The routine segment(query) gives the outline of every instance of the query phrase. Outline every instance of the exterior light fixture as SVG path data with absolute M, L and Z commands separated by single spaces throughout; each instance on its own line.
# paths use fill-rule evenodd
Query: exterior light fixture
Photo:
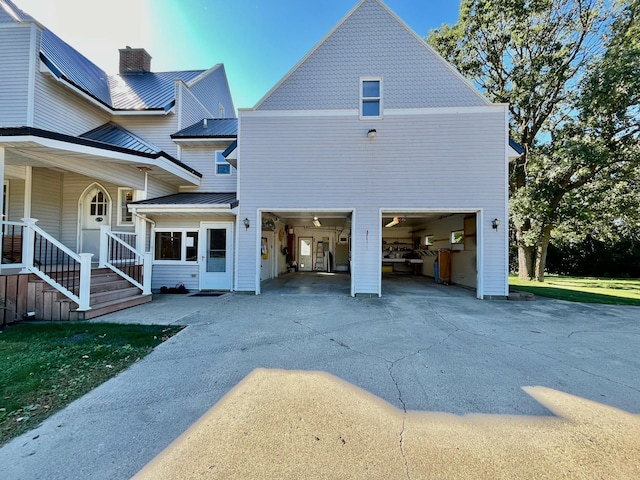
M 500 223 L 499 219 L 495 218 L 492 222 L 492 228 L 495 230 L 497 230 L 500 224 Z
M 318 217 L 313 217 L 313 225 L 316 227 L 320 227 L 321 225 L 320 221 L 319 221 Z
M 250 220 L 247 218 L 245 218 L 243 222 L 246 230 L 250 227 Z
M 376 137 L 377 133 L 376 129 L 370 129 L 367 133 L 368 138 L 370 139 L 374 139 Z

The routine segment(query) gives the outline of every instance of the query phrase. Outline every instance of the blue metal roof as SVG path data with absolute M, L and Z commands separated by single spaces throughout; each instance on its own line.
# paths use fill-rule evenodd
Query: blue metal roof
M 110 145 L 118 146 L 139 152 L 150 153 L 159 153 L 161 150 L 122 127 L 112 122 L 103 125 L 81 135 L 80 137 L 106 143 Z
M 523 147 L 518 143 L 510 136 L 509 137 L 509 143 L 510 147 L 514 150 L 520 155 L 522 155 L 525 151 Z
M 108 79 L 108 75 L 102 70 L 45 27 L 41 39 L 41 59 L 57 77 L 66 80 L 109 107 L 112 105 Z
M 130 203 L 130 205 L 210 205 L 228 205 L 231 209 L 238 205 L 237 195 L 235 192 L 229 193 L 205 193 L 196 192 L 192 193 L 179 193 Z
M 171 135 L 172 138 L 214 138 L 221 137 L 225 138 L 237 136 L 238 124 L 237 118 L 217 119 L 208 118 L 202 120 Z
M 237 147 L 237 140 L 235 140 L 222 152 L 222 156 L 226 159 Z
M 163 72 L 152 72 L 140 74 L 115 75 L 109 76 L 108 81 L 113 102 L 113 108 L 119 110 L 134 110 L 157 109 L 169 110 L 175 104 L 175 81 L 179 79 L 185 82 L 190 82 L 206 70 L 193 70 L 191 71 Z

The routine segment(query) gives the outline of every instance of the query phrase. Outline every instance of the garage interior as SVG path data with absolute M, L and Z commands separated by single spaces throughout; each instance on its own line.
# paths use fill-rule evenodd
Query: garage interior
M 457 285 L 473 289 L 477 289 L 477 249 L 476 212 L 421 212 L 385 211 L 382 215 L 382 238 L 381 253 L 382 291 L 384 295 L 386 286 L 402 275 L 422 276 L 434 283 L 445 285 Z
M 412 286 L 423 284 L 456 285 L 475 290 L 477 286 L 477 253 L 476 212 L 433 212 L 383 211 L 381 218 L 381 294 L 398 291 L 398 286 L 406 283 L 407 276 L 412 278 Z M 278 288 L 302 292 L 324 291 L 349 294 L 351 289 L 350 273 L 352 212 L 335 211 L 262 211 L 261 263 L 260 276 L 262 290 L 268 291 L 272 279 L 278 278 Z

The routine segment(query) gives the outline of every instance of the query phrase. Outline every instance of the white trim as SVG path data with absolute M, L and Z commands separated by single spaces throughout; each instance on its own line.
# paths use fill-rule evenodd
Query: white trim
M 359 118 L 362 120 L 375 120 L 382 119 L 384 115 L 383 102 L 383 76 L 362 76 L 359 80 Z M 363 114 L 365 100 L 377 100 L 378 102 L 379 114 L 374 116 L 367 116 Z M 379 88 L 379 93 L 378 97 L 364 97 L 364 82 L 378 82 Z
M 122 202 L 123 198 L 123 193 L 126 191 L 132 191 L 132 197 L 131 201 L 136 201 L 136 189 L 131 187 L 118 187 L 118 191 L 116 223 L 117 226 L 134 226 L 133 214 L 130 222 L 124 222 L 122 218 L 122 210 L 123 204 Z
M 24 186 L 25 184 L 24 193 L 24 218 L 31 218 L 32 207 L 33 177 L 33 167 L 29 166 L 25 166 L 25 173 Z
M 234 264 L 237 268 L 234 268 L 233 289 L 237 291 L 239 287 L 239 259 L 240 241 L 239 239 L 242 231 L 240 227 L 240 222 L 244 220 L 240 214 L 240 209 L 236 208 L 237 212 L 236 217 L 236 225 L 234 237 L 234 244 L 235 248 L 234 253 Z M 240 178 L 241 174 L 241 170 L 236 169 L 236 198 L 240 199 L 241 183 Z M 242 123 L 239 115 L 238 120 L 238 128 L 237 132 L 239 138 Z M 237 157 L 239 157 L 241 141 L 237 141 L 236 147 Z
M 228 277 L 229 281 L 229 291 L 234 291 L 234 278 L 237 270 L 237 266 L 235 262 L 235 251 L 233 251 L 235 244 L 235 222 L 231 221 L 214 221 L 209 220 L 200 222 L 198 242 L 198 255 L 206 254 L 206 247 L 208 240 L 206 234 L 206 230 L 211 229 L 227 229 L 231 239 L 227 238 L 225 247 L 229 247 L 233 250 L 225 258 L 227 264 L 231 270 Z M 198 261 L 199 271 L 198 269 L 199 280 L 198 278 L 199 289 L 203 290 L 203 278 L 206 273 L 206 258 L 204 262 Z M 205 289 L 211 287 L 205 286 Z
M 308 58 L 345 22 L 366 0 L 361 0 L 326 34 L 326 35 L 283 77 L 282 77 L 280 81 L 261 98 L 255 105 L 252 110 L 258 109 L 271 94 L 277 90 L 300 66 L 305 63 Z
M 504 108 L 505 134 L 505 139 L 507 150 L 504 166 L 504 196 L 505 202 L 503 208 L 503 219 L 504 255 L 505 266 L 504 273 L 504 294 L 507 298 L 509 294 L 509 237 L 508 239 L 509 223 L 509 159 L 508 150 L 513 150 L 509 144 L 509 113 L 508 104 L 505 104 Z
M 44 147 L 76 153 L 97 156 L 95 157 L 106 158 L 113 160 L 120 160 L 137 166 L 142 165 L 148 165 L 159 168 L 183 180 L 188 181 L 194 185 L 200 185 L 201 178 L 194 174 L 185 170 L 162 156 L 155 158 L 140 157 L 130 154 L 109 150 L 86 146 L 64 141 L 26 135 L 27 136 L 10 136 L 0 137 L 0 144 L 7 143 L 34 143 Z M 45 157 L 40 159 L 46 161 Z
M 421 209 L 396 207 L 390 208 L 387 207 L 379 209 L 379 220 L 382 225 L 382 218 L 384 213 L 406 213 L 408 214 L 419 213 L 476 214 L 476 220 L 476 296 L 479 300 L 483 298 L 483 291 L 484 285 L 483 281 L 484 275 L 484 247 L 483 238 L 484 232 L 482 223 L 483 213 L 483 208 L 476 208 L 435 208 Z M 381 297 L 382 285 L 382 272 L 380 269 L 379 278 L 379 294 Z M 378 263 L 382 265 L 382 249 L 379 249 Z M 381 227 L 379 238 L 379 245 L 382 245 L 382 234 L 383 230 Z
M 443 57 L 422 38 L 409 27 L 405 22 L 380 0 L 374 0 L 383 8 L 403 27 L 427 50 L 435 55 L 438 60 L 440 61 L 473 92 L 477 96 L 487 104 L 491 104 L 491 102 L 467 79 L 449 62 Z
M 200 254 L 199 244 L 200 240 L 201 231 L 200 227 L 178 227 L 174 228 L 170 227 L 156 227 L 153 233 L 154 244 L 152 261 L 154 265 L 199 265 L 199 261 L 198 257 Z M 156 259 L 156 245 L 155 238 L 158 233 L 167 233 L 165 232 L 174 233 L 181 233 L 181 253 L 180 251 L 181 259 L 179 260 L 162 260 Z M 187 233 L 195 233 L 198 235 L 196 247 L 196 260 L 192 261 L 186 260 L 186 251 L 187 247 L 186 243 Z
M 82 234 L 85 210 L 84 212 L 85 205 L 84 202 L 85 198 L 93 188 L 100 188 L 108 199 L 107 215 L 105 215 L 109 220 L 108 225 L 110 226 L 112 222 L 112 206 L 113 204 L 112 199 L 108 191 L 104 186 L 97 182 L 92 182 L 82 192 L 79 197 L 77 205 L 77 234 L 76 243 L 77 249 L 81 254 L 82 246 Z M 95 257 L 93 260 L 97 260 Z
M 493 112 L 497 109 L 503 109 L 505 104 L 489 104 L 491 105 L 450 107 L 430 107 L 412 108 L 394 109 L 386 108 L 384 111 L 384 116 L 438 115 L 453 114 L 477 114 Z M 262 110 L 240 109 L 239 119 L 244 115 L 249 115 L 253 117 L 338 117 L 348 116 L 359 117 L 359 108 L 353 109 L 299 110 Z M 379 117 L 364 117 L 364 119 L 370 119 L 375 120 Z
M 226 213 L 230 215 L 234 215 L 236 211 L 235 209 L 230 209 L 228 205 L 213 206 L 181 205 L 132 205 L 129 207 L 131 211 L 138 214 L 169 213 L 199 213 L 203 214 L 208 213 Z
M 37 36 L 38 30 L 35 24 L 31 24 L 30 29 L 30 42 L 29 63 L 29 67 L 27 83 L 28 87 L 27 112 L 27 126 L 34 127 L 35 105 L 35 86 L 36 64 L 39 49 L 37 43 Z
M 9 215 L 9 207 L 10 189 L 10 185 L 9 180 L 5 178 L 3 182 L 3 196 L 0 208 L 1 221 L 8 221 Z M 27 218 L 26 215 L 22 218 Z
M 202 137 L 200 138 L 194 137 L 192 138 L 172 138 L 173 142 L 179 145 L 183 143 L 187 144 L 192 143 L 199 143 L 197 144 L 206 143 L 211 144 L 227 142 L 231 142 L 237 140 L 237 137 Z

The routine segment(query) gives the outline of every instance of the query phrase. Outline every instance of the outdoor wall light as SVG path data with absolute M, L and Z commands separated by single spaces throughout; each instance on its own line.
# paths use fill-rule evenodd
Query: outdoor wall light
M 499 219 L 495 218 L 492 222 L 492 228 L 495 230 L 497 230 L 500 224 L 500 223 Z
M 374 139 L 376 137 L 377 133 L 376 129 L 370 129 L 367 134 L 368 138 L 370 139 Z
M 250 220 L 247 218 L 245 218 L 243 222 L 246 230 L 250 227 Z

